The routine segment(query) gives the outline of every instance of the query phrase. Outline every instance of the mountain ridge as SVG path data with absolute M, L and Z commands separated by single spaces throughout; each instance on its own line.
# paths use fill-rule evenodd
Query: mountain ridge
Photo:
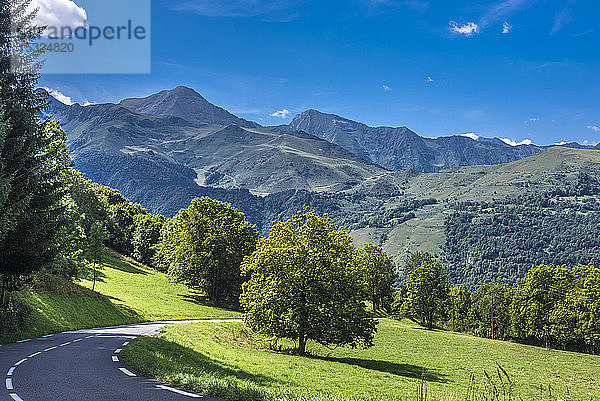
M 182 86 L 178 86 L 171 90 L 164 90 L 143 98 L 128 98 L 123 100 L 118 104 L 141 113 L 155 115 L 167 115 L 181 118 L 196 124 L 212 124 L 225 125 L 234 124 L 242 127 L 251 128 L 257 128 L 261 127 L 258 123 L 246 120 L 236 116 L 226 110 L 211 103 L 196 91 L 188 87 Z
M 434 172 L 458 166 L 496 164 L 511 162 L 539 152 L 540 148 L 533 145 L 510 146 L 495 140 L 483 140 L 479 141 L 467 136 L 461 135 L 446 136 L 433 139 L 423 137 L 406 127 L 373 127 L 332 114 L 325 114 L 312 108 L 295 116 L 288 126 L 291 129 L 302 130 L 337 144 L 363 158 L 390 170 L 402 170 L 413 169 L 424 172 Z

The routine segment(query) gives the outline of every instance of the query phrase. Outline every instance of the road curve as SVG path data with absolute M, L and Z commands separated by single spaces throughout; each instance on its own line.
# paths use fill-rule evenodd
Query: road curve
M 171 322 L 155 322 L 113 327 L 81 330 L 54 334 L 34 339 L 22 340 L 15 343 L 0 345 L 0 376 L 2 388 L 0 392 L 0 400 L 27 401 L 172 401 L 199 399 L 206 401 L 219 401 L 218 399 L 185 391 L 145 377 L 129 368 L 122 362 L 119 354 L 122 348 L 137 336 L 152 332 L 168 324 L 192 322 L 226 322 L 240 321 L 235 319 L 224 320 L 202 320 Z

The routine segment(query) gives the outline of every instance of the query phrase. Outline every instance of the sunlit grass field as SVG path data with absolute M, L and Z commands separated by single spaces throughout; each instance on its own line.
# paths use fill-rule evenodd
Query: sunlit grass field
M 108 249 L 103 258 L 103 266 L 99 269 L 95 292 L 91 292 L 92 284 L 91 280 L 82 280 L 79 285 L 63 279 L 47 275 L 42 286 L 24 289 L 12 295 L 19 304 L 23 305 L 28 312 L 25 321 L 18 330 L 0 336 L 0 343 L 69 330 L 127 324 L 145 321 L 223 318 L 237 318 L 241 316 L 239 312 L 213 307 L 205 303 L 202 295 L 188 289 L 183 285 L 170 282 L 167 275 L 147 268 L 121 256 Z
M 374 347 L 366 350 L 340 348 L 333 350 L 311 343 L 309 348 L 314 357 L 303 357 L 262 349 L 244 333 L 242 324 L 189 324 L 166 327 L 159 338 L 142 337 L 136 340 L 125 350 L 126 361 L 134 368 L 150 376 L 196 391 L 234 400 L 280 400 L 313 399 L 336 400 L 349 399 L 404 400 L 414 399 L 422 379 L 424 388 L 437 400 L 465 400 L 472 372 L 479 387 L 491 383 L 484 377 L 486 371 L 498 387 L 497 362 L 505 369 L 513 383 L 515 396 L 521 396 L 525 400 L 556 400 L 571 394 L 573 400 L 591 400 L 600 398 L 600 357 L 540 348 L 440 331 L 429 331 L 396 321 L 384 320 L 379 323 Z
M 125 259 L 113 252 L 108 251 L 103 258 L 103 265 L 98 274 L 95 290 L 108 297 L 117 305 L 125 305 L 133 310 L 144 320 L 173 320 L 219 318 L 239 318 L 241 314 L 235 311 L 210 306 L 206 304 L 202 295 L 189 289 L 184 285 L 171 282 L 166 274 L 145 267 L 129 259 Z M 86 279 L 81 283 L 88 288 L 92 288 L 92 281 Z

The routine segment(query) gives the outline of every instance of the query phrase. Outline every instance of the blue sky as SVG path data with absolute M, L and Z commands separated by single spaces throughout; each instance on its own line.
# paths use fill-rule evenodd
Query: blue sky
M 143 96 L 182 84 L 194 88 L 210 101 L 246 118 L 266 125 L 286 123 L 297 113 L 313 108 L 373 125 L 407 126 L 421 135 L 432 137 L 469 132 L 482 136 L 508 138 L 517 142 L 529 139 L 538 144 L 571 141 L 594 143 L 600 142 L 600 2 L 589 0 L 498 0 L 476 1 L 374 0 L 320 1 L 286 0 L 152 0 L 152 73 L 132 75 L 44 75 L 40 84 L 62 93 L 77 102 L 115 102 L 126 97 Z

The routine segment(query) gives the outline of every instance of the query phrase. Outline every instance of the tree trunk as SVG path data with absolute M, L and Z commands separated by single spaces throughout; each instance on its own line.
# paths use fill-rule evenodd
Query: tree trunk
M 3 275 L 2 276 L 2 287 L 0 299 L 0 307 L 3 308 L 6 304 L 6 297 L 7 289 L 6 291 L 7 283 L 7 279 L 5 274 Z
M 93 266 L 93 284 L 92 291 L 95 291 L 96 277 L 96 264 L 94 261 Z
M 303 332 L 299 334 L 298 341 L 298 354 L 303 356 L 305 355 L 306 343 L 306 339 L 304 334 Z

